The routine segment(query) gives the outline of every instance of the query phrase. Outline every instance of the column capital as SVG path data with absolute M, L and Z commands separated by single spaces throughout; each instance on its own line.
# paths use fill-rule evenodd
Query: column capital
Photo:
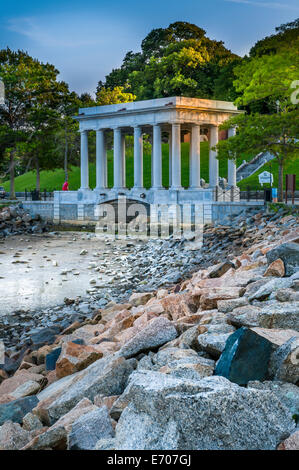
M 89 132 L 89 129 L 79 129 L 80 134 L 84 134 Z

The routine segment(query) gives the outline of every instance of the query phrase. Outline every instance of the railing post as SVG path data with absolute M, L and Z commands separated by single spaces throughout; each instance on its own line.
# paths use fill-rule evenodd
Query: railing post
M 248 185 L 247 190 L 247 202 L 251 201 L 250 200 L 250 188 Z

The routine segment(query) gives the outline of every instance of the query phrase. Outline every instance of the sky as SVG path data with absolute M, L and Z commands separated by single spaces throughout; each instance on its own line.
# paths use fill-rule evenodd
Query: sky
M 0 48 L 22 49 L 41 61 L 53 63 L 60 72 L 59 78 L 66 81 L 71 89 L 79 93 L 85 92 L 94 93 L 99 80 L 103 80 L 112 69 L 120 66 L 125 53 L 130 50 L 136 52 L 140 50 L 141 41 L 153 28 L 166 27 L 171 23 L 177 21 L 185 21 L 196 24 L 207 31 L 207 36 L 212 39 L 223 40 L 227 48 L 242 56 L 249 52 L 256 41 L 275 32 L 275 27 L 294 20 L 299 17 L 299 0 L 152 0 L 148 1 L 134 0 L 55 0 L 48 1 L 38 0 L 16 0 L 6 1 L 2 0 L 0 7 Z

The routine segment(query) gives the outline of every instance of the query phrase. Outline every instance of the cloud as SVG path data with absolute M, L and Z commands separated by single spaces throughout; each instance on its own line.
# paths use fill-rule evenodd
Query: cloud
M 246 4 L 256 6 L 269 8 L 276 9 L 282 9 L 295 11 L 299 11 L 299 7 L 297 6 L 292 5 L 284 3 L 272 2 L 268 2 L 262 1 L 262 2 L 251 0 L 224 0 L 227 2 L 242 4 Z

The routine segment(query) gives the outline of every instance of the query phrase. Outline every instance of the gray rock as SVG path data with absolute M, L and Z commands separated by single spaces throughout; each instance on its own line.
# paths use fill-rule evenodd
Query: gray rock
M 239 327 L 243 326 L 254 327 L 271 328 L 292 329 L 299 332 L 299 302 L 276 302 L 269 305 L 262 306 L 263 302 L 258 305 L 249 305 L 235 309 L 227 316 L 232 325 Z
M 240 297 L 240 298 L 225 300 L 219 300 L 217 303 L 217 307 L 218 311 L 225 313 L 229 313 L 230 312 L 234 309 L 238 307 L 242 307 L 243 306 L 248 305 L 249 302 L 247 297 Z
M 116 450 L 154 450 L 158 449 L 173 450 L 264 450 L 276 449 L 277 445 L 295 429 L 295 424 L 290 413 L 272 392 L 264 390 L 248 389 L 233 384 L 223 377 L 208 377 L 198 381 L 181 379 L 157 372 L 134 372 L 122 398 L 127 400 L 128 404 L 122 413 L 116 428 Z
M 104 406 L 81 416 L 78 420 L 73 423 L 72 430 L 69 436 L 69 444 L 68 446 L 70 450 L 92 450 L 100 439 L 114 438 L 114 432 L 107 408 Z
M 290 288 L 286 288 L 288 289 L 280 289 L 276 291 L 276 293 L 275 298 L 280 302 L 284 302 L 299 301 L 299 292 L 294 290 Z
M 31 438 L 31 433 L 21 427 L 20 424 L 11 422 L 12 421 L 6 421 L 0 428 L 0 450 L 19 450 L 29 442 Z
M 226 261 L 224 262 L 219 264 L 214 267 L 213 268 L 210 272 L 208 277 L 211 278 L 218 278 L 225 274 L 229 269 L 234 268 L 235 268 L 235 264 L 230 261 Z
M 274 261 L 279 258 L 283 260 L 285 266 L 286 276 L 290 276 L 294 274 L 299 268 L 299 244 L 294 242 L 287 242 L 289 243 L 284 243 L 269 251 L 265 254 L 269 263 Z
M 63 378 L 55 382 L 41 392 L 38 396 L 40 400 L 39 408 L 44 409 L 48 416 L 49 423 L 52 424 L 69 411 L 84 397 L 92 400 L 96 395 L 101 394 L 106 396 L 115 395 L 120 395 L 125 388 L 129 376 L 136 366 L 137 362 L 135 359 L 127 360 L 121 357 L 109 356 L 98 360 L 82 371 Z
M 290 382 L 295 384 L 299 384 L 299 336 L 294 336 L 282 345 L 272 354 L 269 365 L 269 372 L 271 377 L 275 380 Z
M 128 358 L 136 355 L 141 352 L 148 351 L 156 348 L 172 340 L 177 337 L 177 332 L 175 328 L 171 322 L 167 319 L 163 317 L 153 318 L 149 323 L 144 329 L 139 332 L 121 348 L 118 355 Z
M 96 444 L 94 448 L 94 450 L 115 450 L 115 438 L 108 438 L 106 439 L 100 439 Z
M 282 288 L 287 288 L 291 286 L 292 282 L 292 280 L 288 278 L 274 278 L 276 279 L 272 279 L 268 282 L 260 287 L 257 291 L 250 295 L 249 296 L 249 300 L 251 301 L 257 299 L 257 300 L 261 300 L 265 299 L 273 293 Z M 245 295 L 247 294 L 246 292 Z
M 198 336 L 198 342 L 200 350 L 204 351 L 210 354 L 212 357 L 217 358 L 221 355 L 225 347 L 227 339 L 229 338 L 232 333 L 217 334 L 209 333 L 205 333 Z
M 299 415 L 299 387 L 293 384 L 284 382 L 276 381 L 268 381 L 262 382 L 256 381 L 252 381 L 248 383 L 247 387 L 265 390 L 269 390 L 273 392 L 277 397 L 291 412 L 292 416 Z
M 34 348 L 37 349 L 43 346 L 44 345 L 49 344 L 49 345 L 54 343 L 56 336 L 59 332 L 59 328 L 55 328 L 51 327 L 53 328 L 44 328 L 37 332 L 31 335 L 30 339 Z
M 23 419 L 23 429 L 30 431 L 34 431 L 35 430 L 40 429 L 44 426 L 43 425 L 37 416 L 30 412 L 25 415 Z
M 37 436 L 31 441 L 27 444 L 24 450 L 50 450 L 48 449 L 57 450 L 67 450 L 67 432 L 63 426 L 56 426 L 58 427 L 53 427 L 49 429 L 45 432 Z
M 25 415 L 29 412 L 38 404 L 38 400 L 37 396 L 31 396 L 12 401 L 4 404 L 0 404 L 0 425 L 9 420 L 17 423 L 21 424 L 23 419 Z

